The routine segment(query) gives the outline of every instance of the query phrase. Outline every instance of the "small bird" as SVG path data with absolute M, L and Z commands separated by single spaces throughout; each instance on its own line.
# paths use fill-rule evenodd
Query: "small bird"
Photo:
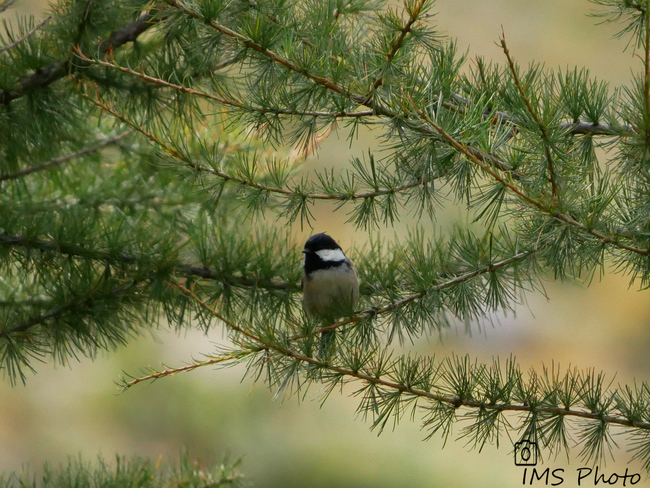
M 302 281 L 303 297 L 303 307 L 309 316 L 320 318 L 324 321 L 331 322 L 341 317 L 353 314 L 359 297 L 359 282 L 357 272 L 354 265 L 345 255 L 341 248 L 332 237 L 324 233 L 318 233 L 308 239 L 302 252 L 304 256 L 304 269 Z

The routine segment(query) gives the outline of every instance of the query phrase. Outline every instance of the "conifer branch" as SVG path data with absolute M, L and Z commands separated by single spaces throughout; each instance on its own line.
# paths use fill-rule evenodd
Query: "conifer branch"
M 10 174 L 0 175 L 0 182 L 4 181 L 17 179 L 27 175 L 61 165 L 72 160 L 98 151 L 106 147 L 117 143 L 134 131 L 128 130 L 108 138 L 97 144 L 91 145 L 64 156 L 58 157 L 44 163 L 26 168 Z
M 405 394 L 426 399 L 434 404 L 446 404 L 457 410 L 461 407 L 486 411 L 526 413 L 549 418 L 556 417 L 573 418 L 599 422 L 605 425 L 614 425 L 644 431 L 650 431 L 650 422 L 627 418 L 620 414 L 612 414 L 607 411 L 593 411 L 586 408 L 581 409 L 569 404 L 553 406 L 543 404 L 544 396 L 541 391 L 534 394 L 538 399 L 536 404 L 515 403 L 511 393 L 505 401 L 493 401 L 488 395 L 475 395 L 470 392 L 466 397 L 442 393 L 439 385 L 431 384 L 430 389 L 422 389 L 398 380 L 404 375 L 399 372 L 400 361 L 378 365 L 367 365 L 354 369 L 338 365 L 299 353 L 295 350 L 262 338 L 244 327 L 227 318 L 200 298 L 191 290 L 181 285 L 168 284 L 190 298 L 205 311 L 222 322 L 231 330 L 249 339 L 251 343 L 242 344 L 245 349 L 232 352 L 233 357 L 221 356 L 176 369 L 172 368 L 119 384 L 125 389 L 143 381 L 158 379 L 191 369 L 229 361 L 239 361 L 242 357 L 259 352 L 273 353 L 345 377 L 359 380 L 368 385 L 383 387 Z M 445 377 L 441 365 L 435 368 L 437 378 Z M 453 363 L 448 361 L 447 366 L 452 374 Z M 617 398 L 618 392 L 612 392 L 612 398 Z M 426 378 L 421 382 L 430 383 Z M 512 393 L 516 388 L 510 387 Z M 567 373 L 568 380 L 571 373 Z
M 267 57 L 282 66 L 301 75 L 350 100 L 359 105 L 369 106 L 377 116 L 383 116 L 393 119 L 399 116 L 376 101 L 368 100 L 368 96 L 349 92 L 337 83 L 327 78 L 315 75 L 294 64 L 289 60 L 258 44 L 244 36 L 224 26 L 213 20 L 207 19 L 187 7 L 181 2 L 177 0 L 166 0 L 169 4 L 190 16 L 207 24 L 223 34 L 238 41 L 247 47 Z M 521 176 L 506 163 L 500 160 L 495 156 L 479 149 L 467 145 L 467 150 L 472 152 L 475 157 L 487 162 L 504 171 L 508 171 L 515 177 Z M 425 126 L 418 126 L 414 128 L 428 135 L 435 134 Z
M 440 281 L 431 285 L 421 292 L 409 295 L 399 300 L 358 312 L 350 318 L 319 328 L 317 332 L 335 330 L 343 326 L 357 322 L 366 318 L 377 316 L 394 311 L 433 292 L 440 291 L 467 281 L 478 276 L 499 270 L 523 261 L 537 253 L 540 249 L 535 249 L 518 253 L 508 258 L 457 275 L 452 278 Z M 58 252 L 69 256 L 95 260 L 108 263 L 138 264 L 140 258 L 130 253 L 115 253 L 94 250 L 85 245 L 62 243 L 49 240 L 27 238 L 23 236 L 0 234 L 0 246 L 20 247 L 43 252 Z M 173 267 L 180 276 L 192 275 L 205 279 L 223 282 L 231 286 L 289 291 L 296 292 L 300 289 L 297 284 L 272 280 L 263 280 L 241 276 L 226 275 L 222 272 L 204 267 L 195 266 L 179 262 Z M 48 314 L 41 320 L 32 321 L 34 326 L 53 315 Z M 62 312 L 69 307 L 63 307 Z M 299 339 L 299 335 L 292 339 Z
M 87 310 L 88 306 L 101 300 L 102 296 L 94 289 L 91 289 L 86 296 L 80 297 L 75 297 L 74 299 L 43 314 L 32 317 L 21 323 L 0 331 L 0 337 L 10 338 L 13 335 L 23 333 L 36 326 L 41 325 L 49 320 L 59 318 L 67 313 L 82 310 Z M 116 296 L 128 290 L 138 283 L 135 281 L 131 281 L 123 285 L 112 289 L 109 294 L 111 296 Z
M 129 253 L 114 253 L 90 249 L 83 245 L 59 242 L 49 240 L 28 238 L 24 236 L 8 235 L 0 232 L 0 246 L 11 247 L 18 247 L 45 252 L 56 252 L 70 256 L 101 261 L 111 263 L 117 262 L 130 264 L 138 261 L 136 256 Z
M 185 366 L 176 368 L 166 367 L 162 370 L 158 371 L 153 368 L 149 369 L 149 374 L 139 377 L 128 376 L 132 379 L 127 380 L 123 377 L 115 383 L 123 392 L 140 383 L 147 382 L 152 382 L 159 379 L 172 376 L 181 373 L 189 372 L 202 367 L 219 365 L 225 363 L 239 360 L 256 351 L 250 350 L 239 350 L 230 352 L 220 356 L 209 356 L 209 359 L 204 361 L 194 360 L 192 363 Z
M 246 37 L 214 20 L 210 20 L 193 11 L 180 1 L 176 0 L 166 0 L 169 5 L 178 9 L 188 15 L 209 25 L 221 33 L 238 41 L 243 45 L 248 48 L 270 58 L 279 64 L 291 70 L 299 72 L 311 80 L 328 88 L 333 91 L 345 96 L 347 95 L 345 90 L 337 84 L 326 78 L 315 75 L 299 68 L 295 66 L 289 61 L 273 52 L 254 42 Z
M 415 179 L 394 187 L 365 192 L 347 193 L 312 193 L 295 190 L 284 187 L 272 187 L 247 179 L 235 176 L 213 167 L 203 166 L 184 155 L 138 124 L 132 121 L 102 100 L 97 94 L 94 98 L 83 92 L 82 96 L 102 110 L 110 114 L 146 137 L 152 142 L 166 151 L 172 157 L 182 162 L 190 168 L 196 171 L 211 174 L 224 180 L 260 191 L 288 197 L 299 197 L 306 200 L 350 201 L 373 198 L 384 195 L 400 193 L 427 183 L 422 179 Z
M 116 64 L 114 60 L 110 62 L 97 59 L 91 59 L 77 49 L 76 54 L 85 62 L 102 66 L 108 68 L 117 70 L 136 77 L 149 83 L 169 88 L 184 93 L 196 96 L 217 102 L 224 105 L 240 109 L 244 111 L 267 113 L 275 115 L 288 115 L 304 117 L 320 117 L 336 119 L 341 118 L 357 118 L 374 116 L 373 111 L 342 111 L 336 112 L 291 110 L 257 106 L 239 101 L 232 98 L 227 98 L 203 91 L 187 87 L 166 81 L 160 78 L 148 75 L 146 73 Z M 237 58 L 232 58 L 235 60 L 226 60 L 227 63 L 235 62 Z
M 5 0 L 0 6 L 0 13 L 4 12 L 6 10 L 12 5 L 15 3 L 15 0 Z
M 57 252 L 68 256 L 110 263 L 118 263 L 138 265 L 142 259 L 136 255 L 124 252 L 116 253 L 105 251 L 95 250 L 81 244 L 66 243 L 49 240 L 29 238 L 24 236 L 9 235 L 0 232 L 0 247 L 19 247 L 30 250 L 35 250 L 43 252 Z M 221 271 L 179 262 L 173 268 L 182 276 L 192 275 L 205 279 L 219 281 L 234 286 L 250 288 L 254 287 L 277 290 L 286 290 L 295 291 L 299 290 L 298 284 L 280 281 L 270 281 L 226 274 Z
M 484 274 L 490 273 L 509 266 L 523 261 L 539 252 L 541 248 L 537 249 L 521 252 L 513 256 L 458 275 L 450 279 L 436 283 L 431 285 L 421 292 L 409 295 L 398 300 L 377 307 L 373 307 L 363 311 L 356 312 L 354 316 L 326 326 L 317 329 L 317 332 L 321 332 L 335 330 L 346 325 L 355 323 L 366 318 L 373 317 L 391 312 L 408 304 L 423 298 L 429 294 L 449 288 Z M 299 335 L 291 339 L 301 338 Z
M 549 178 L 552 189 L 552 195 L 554 199 L 559 198 L 558 189 L 558 185 L 556 177 L 555 164 L 551 150 L 551 144 L 546 127 L 542 122 L 535 108 L 527 96 L 518 74 L 517 68 L 507 46 L 504 32 L 502 31 L 501 46 L 507 59 L 509 68 L 518 91 L 529 113 L 538 127 L 544 144 L 544 151 L 548 165 Z
M 411 7 L 411 6 L 407 4 L 407 0 L 404 0 L 404 10 L 408 11 L 409 18 L 405 25 L 401 28 L 400 33 L 394 43 L 393 43 L 389 52 L 386 56 L 386 65 L 388 66 L 402 46 L 406 37 L 411 31 L 413 25 L 418 19 L 423 9 L 426 0 L 419 0 L 419 2 Z M 383 83 L 383 76 L 379 75 L 373 83 L 367 96 L 368 100 L 372 97 L 374 93 Z
M 288 60 L 269 50 L 240 34 L 212 20 L 207 19 L 192 10 L 178 0 L 164 0 L 170 5 L 178 9 L 188 15 L 209 25 L 218 31 L 240 42 L 246 47 L 266 56 L 281 65 L 294 72 L 299 73 L 317 83 L 339 94 L 348 98 L 356 104 L 370 107 L 374 115 L 395 118 L 397 115 L 371 99 L 371 94 L 365 95 L 349 93 L 333 81 L 326 78 L 314 75 L 295 65 Z M 585 134 L 590 135 L 606 135 L 617 136 L 621 133 L 610 125 L 605 123 L 599 123 L 579 122 L 573 121 L 569 122 L 561 122 L 560 127 L 569 131 L 575 135 Z M 507 164 L 494 156 L 478 149 L 468 146 L 468 150 L 472 151 L 477 156 L 502 170 L 510 172 L 514 178 L 522 177 Z M 450 110 L 459 110 L 458 105 L 445 101 L 442 106 Z M 469 105 L 470 101 L 460 95 L 454 94 L 453 98 L 464 101 Z M 509 120 L 511 116 L 502 112 L 497 112 L 499 117 Z M 627 131 L 633 131 L 632 126 L 624 126 Z M 363 113 L 361 110 L 351 113 Z
M 454 147 L 461 153 L 466 155 L 468 159 L 478 165 L 495 180 L 507 188 L 519 198 L 524 203 L 541 211 L 549 216 L 574 227 L 596 238 L 605 244 L 609 244 L 624 250 L 628 251 L 644 256 L 650 256 L 650 250 L 641 249 L 624 243 L 619 240 L 619 236 L 615 235 L 608 235 L 598 230 L 589 227 L 581 222 L 577 221 L 569 215 L 560 212 L 542 202 L 531 197 L 513 183 L 512 181 L 501 175 L 493 168 L 475 155 L 473 151 L 466 145 L 458 141 L 435 122 L 423 111 L 417 107 L 411 102 L 412 108 L 432 127 Z
M 0 103 L 7 106 L 13 101 L 32 91 L 43 88 L 74 72 L 76 68 L 71 64 L 70 59 L 63 59 L 24 77 L 10 90 L 0 90 Z M 112 33 L 96 47 L 102 56 L 112 49 L 116 49 L 129 42 L 134 42 L 138 37 L 163 19 L 152 12 L 143 14 L 134 22 Z
M 29 38 L 52 19 L 52 15 L 49 15 L 40 22 L 33 27 L 30 31 L 26 33 L 21 37 L 17 39 L 13 42 L 9 44 L 4 46 L 0 46 L 0 54 L 1 54 L 14 48 Z

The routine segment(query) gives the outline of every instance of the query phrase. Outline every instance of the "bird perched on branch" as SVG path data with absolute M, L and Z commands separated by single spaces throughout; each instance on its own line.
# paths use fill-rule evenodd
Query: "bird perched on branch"
M 321 319 L 325 323 L 329 324 L 341 317 L 353 315 L 359 296 L 359 282 L 356 269 L 351 260 L 346 257 L 343 251 L 333 238 L 324 233 L 318 233 L 308 239 L 302 251 L 304 259 L 302 284 L 303 296 L 303 307 L 309 316 Z M 331 350 L 335 336 L 334 331 L 327 331 L 322 334 L 320 352 Z

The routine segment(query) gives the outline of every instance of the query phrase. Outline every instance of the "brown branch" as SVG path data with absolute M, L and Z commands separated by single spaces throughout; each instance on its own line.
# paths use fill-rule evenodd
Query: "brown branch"
M 288 197 L 299 197 L 309 200 L 347 201 L 377 197 L 388 194 L 398 193 L 425 184 L 424 180 L 418 179 L 390 188 L 366 192 L 333 194 L 323 193 L 304 193 L 285 188 L 271 187 L 249 180 L 231 175 L 219 169 L 203 166 L 191 160 L 139 125 L 133 122 L 114 108 L 108 105 L 98 97 L 94 98 L 82 93 L 85 98 L 102 110 L 112 115 L 142 134 L 155 144 L 161 147 L 169 154 L 194 170 L 211 174 L 228 181 L 261 191 L 278 194 Z
M 353 370 L 298 353 L 292 350 L 263 339 L 225 317 L 198 297 L 194 292 L 181 285 L 168 284 L 193 300 L 208 313 L 221 321 L 232 330 L 239 333 L 252 340 L 254 344 L 244 346 L 245 350 L 232 352 L 234 356 L 231 360 L 237 360 L 248 355 L 264 351 L 271 353 L 276 353 L 289 358 L 367 383 L 395 390 L 405 394 L 423 398 L 435 403 L 442 403 L 454 406 L 455 408 L 464 407 L 491 411 L 532 413 L 551 416 L 573 417 L 644 430 L 650 430 L 650 422 L 635 422 L 621 416 L 603 414 L 603 413 L 569 408 L 565 406 L 551 406 L 503 403 L 495 403 L 441 393 L 436 391 L 419 389 L 411 386 L 387 379 L 377 371 L 367 371 Z M 223 358 L 222 363 L 228 360 L 227 355 L 206 361 L 183 367 L 177 370 L 170 368 L 124 384 L 125 389 L 142 381 L 153 380 L 191 369 L 214 364 L 215 360 Z
M 0 104 L 8 105 L 13 101 L 32 91 L 46 87 L 58 80 L 74 72 L 76 68 L 69 59 L 64 59 L 44 68 L 39 69 L 32 74 L 24 77 L 10 90 L 0 90 Z M 111 33 L 109 37 L 99 43 L 97 48 L 102 56 L 112 49 L 116 49 L 129 42 L 134 42 L 137 37 L 162 20 L 153 13 L 149 12 L 143 14 L 134 22 L 118 30 Z
M 150 381 L 154 381 L 161 378 L 175 375 L 179 373 L 189 372 L 201 367 L 208 366 L 212 366 L 239 359 L 248 355 L 252 351 L 235 351 L 216 357 L 212 357 L 205 361 L 199 361 L 195 360 L 192 364 L 177 368 L 166 368 L 160 372 L 149 368 L 150 374 L 140 377 L 135 377 L 128 381 L 123 380 L 115 383 L 121 387 L 122 391 L 125 391 L 139 383 Z
M 111 145 L 115 144 L 134 131 L 128 130 L 111 137 L 110 137 L 97 144 L 83 148 L 73 153 L 53 159 L 45 163 L 26 168 L 17 172 L 0 176 L 0 182 L 7 180 L 13 180 L 33 173 L 64 164 L 69 161 L 97 151 Z
M 334 112 L 316 111 L 305 111 L 278 109 L 262 107 L 248 104 L 234 99 L 221 97 L 213 94 L 169 82 L 160 78 L 148 75 L 146 73 L 117 65 L 113 62 L 103 61 L 99 59 L 92 59 L 86 56 L 80 51 L 76 49 L 76 53 L 81 59 L 90 64 L 94 64 L 113 69 L 129 74 L 149 83 L 173 89 L 188 94 L 215 101 L 224 105 L 230 106 L 252 112 L 271 113 L 275 115 L 287 115 L 313 117 L 342 118 L 358 118 L 372 116 L 374 115 L 373 111 L 357 111 L 353 112 L 345 111 Z
M 420 299 L 433 292 L 440 291 L 458 284 L 463 283 L 473 278 L 511 265 L 521 261 L 537 253 L 540 249 L 525 251 L 495 263 L 491 263 L 485 266 L 457 276 L 446 281 L 432 285 L 418 293 L 409 295 L 399 300 L 387 304 L 380 307 L 374 307 L 357 313 L 353 316 L 349 318 L 317 329 L 316 332 L 335 330 L 345 325 L 357 322 L 365 318 L 380 315 L 394 310 Z M 293 340 L 301 338 L 303 336 L 296 336 L 291 339 Z
M 6 10 L 12 5 L 15 3 L 15 0 L 5 0 L 0 6 L 0 13 L 4 12 Z
M 597 230 L 590 228 L 584 224 L 577 221 L 567 214 L 562 213 L 531 197 L 518 187 L 510 180 L 499 174 L 496 170 L 474 155 L 473 151 L 464 144 L 456 140 L 439 125 L 432 120 L 428 115 L 412 103 L 413 109 L 430 125 L 455 148 L 461 153 L 466 155 L 468 159 L 478 165 L 493 178 L 511 191 L 523 202 L 538 209 L 556 219 L 579 229 L 588 234 L 592 235 L 605 244 L 611 244 L 622 249 L 641 255 L 646 256 L 650 255 L 650 250 L 641 249 L 619 242 L 618 238 L 607 235 Z
M 551 151 L 551 147 L 547 129 L 540 119 L 536 109 L 532 105 L 526 94 L 518 74 L 517 70 L 506 43 L 505 35 L 502 31 L 501 46 L 507 59 L 510 70 L 519 93 L 526 106 L 528 111 L 533 118 L 540 131 L 544 146 L 545 155 L 547 160 L 550 181 L 552 189 L 552 195 L 554 199 L 559 198 L 558 189 L 558 185 L 556 177 L 555 166 Z
M 7 45 L 0 47 L 0 54 L 1 54 L 14 48 L 26 40 L 52 19 L 52 15 L 49 15 L 39 23 L 34 26 L 35 27 L 21 37 L 17 39 L 13 42 Z
M 414 23 L 417 21 L 426 0 L 420 0 L 418 4 L 411 9 L 405 4 L 405 10 L 407 10 L 410 18 L 402 28 L 400 33 L 394 44 L 391 47 L 391 49 L 386 58 L 387 65 L 391 63 L 397 53 L 402 46 L 405 38 L 410 31 Z M 383 76 L 379 76 L 372 85 L 367 98 L 370 99 L 379 86 L 383 85 Z

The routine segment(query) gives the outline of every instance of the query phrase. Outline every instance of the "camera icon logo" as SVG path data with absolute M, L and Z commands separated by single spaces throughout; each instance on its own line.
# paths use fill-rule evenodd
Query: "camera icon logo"
M 514 458 L 516 466 L 537 466 L 537 443 L 527 440 L 523 440 L 514 444 Z

